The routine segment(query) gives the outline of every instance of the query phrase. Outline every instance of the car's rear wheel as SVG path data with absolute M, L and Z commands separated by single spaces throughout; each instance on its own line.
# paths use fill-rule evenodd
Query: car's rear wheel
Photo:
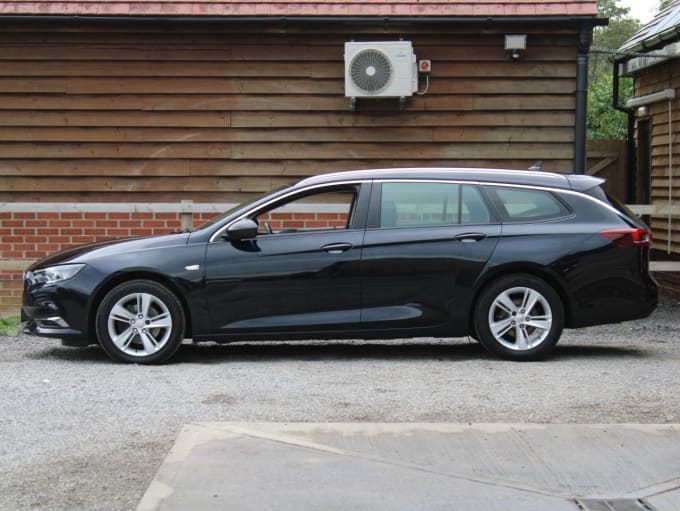
M 475 329 L 483 346 L 492 354 L 509 360 L 533 360 L 543 358 L 551 352 L 558 341 L 563 329 L 564 315 L 562 302 L 557 292 L 544 281 L 531 275 L 515 274 L 502 277 L 488 285 L 481 293 L 475 308 Z
M 119 285 L 113 289 L 104 297 L 97 311 L 96 324 L 98 338 L 103 349 L 113 359 L 119 361 L 146 364 L 161 363 L 169 359 L 177 350 L 181 344 L 184 336 L 185 319 L 182 307 L 176 296 L 167 288 L 153 281 L 141 280 L 133 280 Z

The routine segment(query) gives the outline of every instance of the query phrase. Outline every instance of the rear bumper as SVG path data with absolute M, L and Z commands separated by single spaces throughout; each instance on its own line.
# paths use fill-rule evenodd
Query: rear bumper
M 574 306 L 568 328 L 575 328 L 628 321 L 646 318 L 657 308 L 659 291 L 658 285 L 651 275 L 647 273 L 636 279 L 613 279 L 599 282 L 596 288 L 591 289 L 589 293 L 581 293 L 578 299 L 574 300 Z

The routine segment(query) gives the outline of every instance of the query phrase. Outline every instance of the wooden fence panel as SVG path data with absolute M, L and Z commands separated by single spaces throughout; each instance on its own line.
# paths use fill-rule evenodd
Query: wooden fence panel
M 606 179 L 603 188 L 609 193 L 620 200 L 625 201 L 626 197 L 626 181 L 627 177 L 626 172 L 626 141 L 619 141 L 588 140 L 586 149 L 587 155 L 587 169 L 585 173 Z

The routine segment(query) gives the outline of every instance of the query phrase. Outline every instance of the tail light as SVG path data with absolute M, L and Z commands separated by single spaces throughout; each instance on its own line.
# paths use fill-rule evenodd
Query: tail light
M 643 247 L 647 247 L 652 245 L 653 238 L 651 232 L 646 229 L 624 228 L 622 229 L 612 229 L 600 231 L 600 235 L 607 239 L 615 245 L 622 248 L 627 248 L 639 246 Z

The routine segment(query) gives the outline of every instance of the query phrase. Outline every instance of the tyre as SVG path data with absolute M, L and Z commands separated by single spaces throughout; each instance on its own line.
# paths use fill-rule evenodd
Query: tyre
M 475 328 L 481 343 L 491 354 L 510 360 L 535 360 L 543 358 L 553 350 L 561 335 L 564 323 L 564 315 L 562 302 L 556 291 L 544 281 L 531 275 L 516 274 L 502 277 L 493 282 L 483 289 L 476 304 L 474 316 Z
M 111 358 L 117 361 L 146 364 L 162 363 L 169 359 L 178 349 L 184 337 L 185 322 L 184 311 L 178 299 L 169 289 L 153 281 L 135 280 L 118 285 L 107 294 L 98 307 L 96 319 L 96 331 L 101 346 Z

